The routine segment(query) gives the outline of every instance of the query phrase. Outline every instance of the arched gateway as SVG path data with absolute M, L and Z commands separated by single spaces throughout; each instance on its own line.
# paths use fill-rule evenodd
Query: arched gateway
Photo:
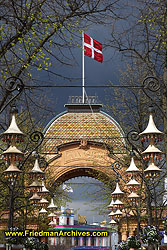
M 114 154 L 122 154 L 124 149 L 124 138 L 122 129 L 116 121 L 110 116 L 102 111 L 101 110 L 102 105 L 98 104 L 95 97 L 89 97 L 83 105 L 80 97 L 71 97 L 70 103 L 65 105 L 68 110 L 64 112 L 52 119 L 45 129 L 45 136 L 43 148 L 44 151 L 49 164 L 48 170 L 50 175 L 56 183 L 60 183 L 73 177 L 84 176 L 88 176 L 96 178 L 100 176 L 104 179 L 112 178 L 113 174 L 111 167 L 110 169 L 111 164 L 115 161 Z

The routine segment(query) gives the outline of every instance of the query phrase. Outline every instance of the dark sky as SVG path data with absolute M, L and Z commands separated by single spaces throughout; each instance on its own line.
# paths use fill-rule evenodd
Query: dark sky
M 110 81 L 116 84 L 119 84 L 119 78 L 120 70 L 123 66 L 123 62 L 121 60 L 120 54 L 112 49 L 104 48 L 103 51 L 103 63 L 100 63 L 86 56 L 85 57 L 85 85 L 88 86 L 92 85 L 96 88 L 87 88 L 86 91 L 87 95 L 97 95 L 102 103 L 105 103 L 105 88 L 98 88 L 98 85 L 102 85 L 104 86 Z M 37 72 L 36 75 L 40 80 L 43 84 L 56 85 L 74 85 L 81 86 L 82 84 L 81 75 L 82 77 L 82 52 L 81 48 L 75 48 L 71 50 L 76 61 L 72 60 L 74 62 L 74 66 L 59 66 L 53 62 L 51 70 L 52 70 L 62 75 L 73 78 L 77 78 L 78 80 L 69 81 L 65 79 L 56 77 L 55 75 L 49 74 L 49 76 L 47 72 Z M 44 89 L 49 98 L 52 100 L 53 109 L 57 114 L 65 110 L 64 105 L 68 100 L 68 96 L 77 96 L 82 95 L 82 88 L 59 88 L 54 88 Z M 88 31 L 84 32 L 94 39 L 104 44 L 107 38 L 108 34 L 106 30 L 101 27 L 95 29 L 91 27 Z M 54 118 L 50 117 L 49 119 Z

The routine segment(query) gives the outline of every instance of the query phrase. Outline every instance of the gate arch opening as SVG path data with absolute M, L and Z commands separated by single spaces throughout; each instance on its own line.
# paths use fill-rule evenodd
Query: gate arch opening
M 98 180 L 111 187 L 111 191 L 113 187 L 114 189 L 115 183 L 115 175 L 111 176 L 112 175 L 107 175 L 105 172 L 98 170 L 93 167 L 77 167 L 73 166 L 75 167 L 68 167 L 63 170 L 65 171 L 61 171 L 61 173 L 58 177 L 54 177 L 52 174 L 52 181 L 54 184 L 54 186 L 58 186 L 62 184 L 64 182 L 69 180 L 73 178 L 82 177 L 90 177 Z
M 103 180 L 104 182 L 112 183 L 115 178 L 115 174 L 111 167 L 112 164 L 115 160 L 110 157 L 108 148 L 112 149 L 112 153 L 117 153 L 117 157 L 121 157 L 125 150 L 124 132 L 118 123 L 110 116 L 101 110 L 102 105 L 94 101 L 93 103 L 75 103 L 74 98 L 71 104 L 64 105 L 68 110 L 64 112 L 52 119 L 46 127 L 44 132 L 45 134 L 43 146 L 43 150 L 49 163 L 49 166 L 47 170 L 52 180 L 59 185 L 64 181 L 71 178 L 81 176 L 88 176 Z

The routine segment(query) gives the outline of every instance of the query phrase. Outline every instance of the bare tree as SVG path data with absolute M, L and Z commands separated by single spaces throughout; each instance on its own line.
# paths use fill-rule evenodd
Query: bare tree
M 139 133 L 143 131 L 148 123 L 148 107 L 150 104 L 150 99 L 146 96 L 145 96 L 141 87 L 143 80 L 143 78 L 147 76 L 150 69 L 144 65 L 139 59 L 133 61 L 133 65 L 127 65 L 126 71 L 122 71 L 120 81 L 121 86 L 125 86 L 125 88 L 113 89 L 113 83 L 110 83 L 109 86 L 111 85 L 111 90 L 107 89 L 107 101 L 108 103 L 106 107 L 107 109 L 112 115 L 121 125 L 127 136 L 130 131 L 136 131 Z M 132 209 L 134 214 L 138 221 L 138 234 L 140 227 L 140 223 L 143 219 L 148 220 L 148 225 L 154 224 L 158 227 L 161 223 L 162 216 L 165 205 L 163 197 L 165 191 L 163 187 L 164 185 L 164 177 L 166 176 L 165 163 L 165 156 L 158 162 L 159 166 L 163 169 L 161 177 L 157 179 L 151 181 L 143 176 L 140 180 L 137 181 L 141 182 L 140 193 L 140 199 L 137 206 L 134 204 L 127 203 L 127 208 Z M 143 156 L 141 153 L 145 150 L 145 145 L 141 142 L 139 140 L 135 141 L 131 140 L 128 136 L 130 144 L 127 148 L 130 152 L 132 145 L 134 151 L 136 154 L 136 165 L 143 171 L 146 165 L 143 160 Z M 162 114 L 160 117 L 158 108 L 155 109 L 154 119 L 159 128 L 162 121 Z M 160 100 L 161 93 L 160 91 L 154 95 L 154 100 L 158 103 Z M 126 156 L 124 160 L 126 165 L 129 165 L 130 159 L 131 158 Z M 110 99 L 114 100 L 112 106 L 110 104 Z M 126 89 L 127 84 L 130 88 Z M 146 210 L 148 215 L 146 217 Z M 136 207 L 136 212 L 134 208 L 134 207 Z M 163 148 L 163 145 L 160 146 Z M 153 99 L 153 93 L 152 96 Z
M 52 0 L 32 0 L 30 1 L 24 0 L 1 1 L 0 4 L 1 13 L 0 54 L 0 61 L 1 71 L 0 73 L 1 81 L 4 80 L 10 76 L 24 77 L 24 82 L 34 79 L 31 69 L 35 67 L 39 71 L 44 70 L 60 76 L 55 67 L 51 71 L 52 59 L 55 65 L 70 65 L 74 58 L 70 56 L 70 49 L 77 45 L 75 37 L 77 38 L 82 29 L 92 22 L 97 22 L 103 19 L 106 15 L 110 16 L 114 16 L 114 7 L 119 0 L 112 1 L 98 0 L 79 1 L 77 0 L 70 1 Z M 2 88 L 0 108 L 1 109 L 9 95 L 9 92 Z
M 163 0 L 154 2 L 150 0 L 137 0 L 132 3 L 125 1 L 121 9 L 122 19 L 115 21 L 112 27 L 111 38 L 108 45 L 120 51 L 124 55 L 124 59 L 129 62 L 133 66 L 135 62 L 140 60 L 140 62 L 144 65 L 142 66 L 147 68 L 147 75 L 151 75 L 158 78 L 160 82 L 161 95 L 158 105 L 154 100 L 150 93 L 149 98 L 160 110 L 164 120 L 164 131 L 167 135 L 166 126 L 166 121 L 167 117 L 166 108 L 167 102 L 166 97 L 167 73 L 167 56 L 166 58 L 167 52 L 166 38 L 167 30 L 166 23 L 167 3 Z M 143 78 L 144 81 L 145 74 Z M 142 80 L 140 84 L 142 84 Z

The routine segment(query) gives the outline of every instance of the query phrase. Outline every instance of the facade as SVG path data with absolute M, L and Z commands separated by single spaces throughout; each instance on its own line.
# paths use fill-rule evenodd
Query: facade
M 72 97 L 69 104 L 64 105 L 67 110 L 53 118 L 46 127 L 44 132 L 45 134 L 43 146 L 43 150 L 49 164 L 47 170 L 56 183 L 61 183 L 71 178 L 81 176 L 88 176 L 96 178 L 100 173 L 105 179 L 115 178 L 114 173 L 106 167 L 110 166 L 116 160 L 112 158 L 113 154 L 121 155 L 125 152 L 124 145 L 125 145 L 124 138 L 124 134 L 118 123 L 110 116 L 101 110 L 102 105 L 97 103 L 96 100 L 92 97 L 85 103 L 80 103 L 80 98 Z
M 65 105 L 66 111 L 58 115 L 51 120 L 46 127 L 44 133 L 45 134 L 43 146 L 43 151 L 49 164 L 46 170 L 55 186 L 55 187 L 72 178 L 82 176 L 86 176 L 96 178 L 109 183 L 111 187 L 115 188 L 115 183 L 116 175 L 111 166 L 114 161 L 126 154 L 125 147 L 124 133 L 119 124 L 109 115 L 101 110 L 102 106 L 95 97 L 88 97 L 83 104 L 82 101 L 82 97 L 76 97 L 74 96 L 70 98 L 69 103 Z M 121 225 L 121 234 L 120 238 L 125 239 L 127 235 L 126 220 L 123 227 Z M 125 168 L 120 168 L 119 172 L 123 177 L 125 173 Z M 130 230 L 132 236 L 136 228 L 136 223 Z M 124 187 L 124 182 L 123 184 L 120 179 L 120 186 Z M 116 154 L 116 159 L 114 157 Z
M 85 224 L 74 224 L 74 216 L 73 209 L 66 209 L 62 208 L 61 211 L 57 212 L 55 217 L 51 218 L 54 220 L 50 223 L 50 230 L 58 233 L 63 236 L 57 236 L 48 238 L 50 248 L 55 247 L 59 245 L 64 245 L 64 247 L 70 246 L 71 249 L 94 249 L 101 250 L 99 249 L 108 250 L 112 248 L 113 246 L 112 250 L 118 244 L 118 240 L 117 233 L 112 232 L 112 234 L 109 229 L 109 228 L 103 226 L 103 227 L 100 226 L 96 224 L 89 225 Z M 70 237 L 62 235 L 66 233 L 66 234 L 69 232 L 71 236 Z M 91 236 L 83 236 L 83 234 L 86 234 Z M 82 237 L 81 235 L 82 232 Z

